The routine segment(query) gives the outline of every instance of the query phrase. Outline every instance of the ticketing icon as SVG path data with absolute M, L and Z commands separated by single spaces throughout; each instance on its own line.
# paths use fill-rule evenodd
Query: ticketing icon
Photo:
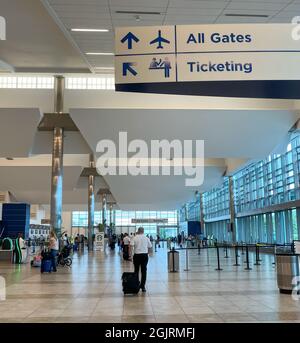
M 161 30 L 158 30 L 158 37 L 151 41 L 150 44 L 151 45 L 157 43 L 158 43 L 157 49 L 162 49 L 164 48 L 162 44 L 163 43 L 170 44 L 170 41 L 162 37 L 162 35 Z
M 149 67 L 149 70 L 164 70 L 164 76 L 165 78 L 169 78 L 170 76 L 171 63 L 167 56 L 164 60 L 160 59 L 158 60 L 157 58 L 153 57 Z

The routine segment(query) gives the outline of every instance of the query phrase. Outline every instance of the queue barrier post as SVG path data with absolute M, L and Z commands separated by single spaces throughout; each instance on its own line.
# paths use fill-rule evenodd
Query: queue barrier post
M 220 260 L 219 251 L 219 247 L 220 246 L 216 245 L 217 252 L 217 256 L 218 268 L 214 269 L 220 271 L 222 270 L 220 266 Z
M 235 249 L 235 264 L 232 266 L 240 266 L 240 264 L 238 262 L 238 256 L 239 258 L 238 251 L 238 247 L 236 244 Z
M 248 245 L 246 245 L 246 258 L 247 268 L 246 266 L 245 270 L 252 270 L 252 268 L 250 268 L 249 263 L 249 254 Z
M 198 255 L 200 255 L 201 251 L 200 243 L 198 243 Z
M 257 258 L 258 256 L 258 261 L 261 262 L 262 260 L 260 257 L 260 249 L 259 251 L 260 246 L 258 244 L 258 253 L 257 251 L 258 255 Z
M 226 243 L 225 248 L 225 254 L 224 258 L 228 258 L 229 257 L 228 254 L 228 248 Z
M 190 270 L 189 267 L 188 261 L 189 263 L 188 258 L 188 248 L 186 248 L 186 269 L 185 267 L 184 271 L 189 271 Z
M 276 264 L 276 244 L 274 244 L 274 262 L 271 264 L 275 266 Z
M 259 248 L 257 244 L 256 244 L 255 248 L 255 252 L 256 260 L 254 264 L 254 265 L 258 266 L 262 264 L 259 263 Z
M 209 248 L 208 247 L 206 248 L 207 252 L 207 266 L 209 266 Z
M 242 251 L 242 255 L 244 255 L 244 248 L 243 241 L 241 241 Z

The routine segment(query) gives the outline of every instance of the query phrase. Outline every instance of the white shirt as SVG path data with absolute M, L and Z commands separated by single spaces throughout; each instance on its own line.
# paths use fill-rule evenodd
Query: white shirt
M 152 245 L 148 237 L 147 237 L 142 234 L 137 234 L 133 239 L 131 242 L 131 245 L 134 246 L 134 253 L 137 254 L 148 254 L 148 249 L 152 247 Z
M 123 238 L 123 244 L 125 245 L 129 245 L 131 241 L 129 237 L 127 236 Z

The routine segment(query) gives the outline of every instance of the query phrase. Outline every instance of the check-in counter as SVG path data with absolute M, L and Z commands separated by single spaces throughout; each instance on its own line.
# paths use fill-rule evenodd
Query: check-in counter
M 14 252 L 13 251 L 13 242 L 10 238 L 6 238 L 1 242 L 0 251 L 0 261 L 3 261 L 12 263 L 13 261 Z

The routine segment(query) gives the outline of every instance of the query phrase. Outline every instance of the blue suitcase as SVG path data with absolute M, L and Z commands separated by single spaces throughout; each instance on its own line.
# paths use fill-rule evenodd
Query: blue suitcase
M 43 259 L 41 265 L 41 273 L 47 272 L 45 273 L 51 273 L 52 263 L 52 261 L 51 260 L 47 260 Z

